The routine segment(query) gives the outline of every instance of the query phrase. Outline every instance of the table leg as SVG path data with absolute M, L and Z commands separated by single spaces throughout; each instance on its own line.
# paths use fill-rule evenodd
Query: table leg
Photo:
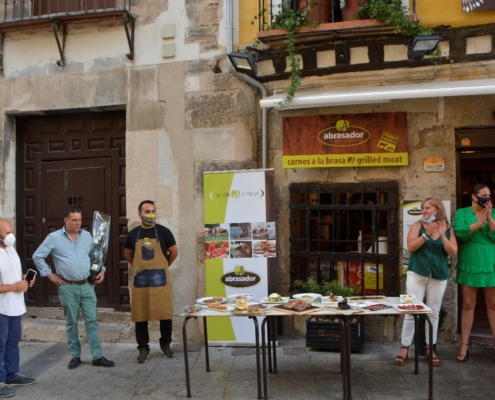
M 204 344 L 205 352 L 206 368 L 206 372 L 210 372 L 209 357 L 208 339 L 207 328 L 207 317 L 204 317 L 203 319 L 204 331 Z
M 343 384 L 343 399 L 346 400 L 348 399 L 347 370 L 347 359 L 346 352 L 347 354 L 345 337 L 346 335 L 346 327 L 345 316 L 339 316 L 338 318 L 341 325 L 341 347 L 340 351 L 341 363 L 341 369 Z
M 433 326 L 431 321 L 427 314 L 426 316 L 425 314 L 425 318 L 428 323 L 429 329 L 429 334 L 430 342 L 428 351 L 429 351 L 429 366 L 428 387 L 428 400 L 433 400 L 433 346 L 431 343 L 433 340 Z
M 417 374 L 419 373 L 419 364 L 418 360 L 419 350 L 419 343 L 420 343 L 419 339 L 418 320 L 418 316 L 417 314 L 413 314 L 414 322 L 414 331 L 415 333 L 414 337 L 415 357 L 415 369 L 414 373 Z
M 262 399 L 261 374 L 260 350 L 259 331 L 259 326 L 258 322 L 257 317 L 253 316 L 249 316 L 249 318 L 253 320 L 255 327 L 255 331 L 256 353 L 256 361 L 257 377 L 258 399 Z
M 347 379 L 347 387 L 348 385 L 347 394 L 347 399 L 350 400 L 352 399 L 351 388 L 351 342 L 350 327 L 350 323 L 351 319 L 350 319 L 346 316 L 344 316 L 345 325 L 346 331 L 345 339 L 346 347 L 345 345 L 346 353 L 346 363 L 347 373 L 346 371 Z
M 189 369 L 188 353 L 187 342 L 187 332 L 186 327 L 187 323 L 191 317 L 186 317 L 183 323 L 182 332 L 183 339 L 184 359 L 186 378 L 187 398 L 191 398 L 190 380 Z
M 274 318 L 270 318 L 269 335 L 269 340 L 270 340 L 272 344 L 272 348 L 273 354 L 272 352 L 273 360 L 273 371 L 274 373 L 278 373 L 277 366 L 276 347 L 276 343 L 275 336 L 274 332 L 276 332 L 277 326 L 277 317 L 272 317 Z
M 263 386 L 264 398 L 268 400 L 267 378 L 266 354 L 266 352 L 265 330 L 267 326 L 266 324 L 268 323 L 268 332 L 270 329 L 270 317 L 265 317 L 261 325 L 262 343 L 262 349 L 263 371 Z M 270 354 L 270 349 L 269 345 L 270 341 L 269 332 L 268 333 L 268 357 Z

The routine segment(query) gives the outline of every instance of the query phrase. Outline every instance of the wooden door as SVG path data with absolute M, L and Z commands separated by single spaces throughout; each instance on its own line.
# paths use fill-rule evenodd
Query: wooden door
M 90 232 L 92 231 L 92 224 L 93 214 L 95 210 L 108 214 L 111 214 L 111 158 L 105 158 L 62 161 L 42 161 L 41 178 L 42 213 L 41 235 L 43 239 L 50 233 L 61 228 L 62 224 L 62 212 L 68 204 L 80 204 L 84 210 L 82 228 Z M 42 282 L 43 286 L 42 306 L 57 305 L 59 301 L 56 287 L 46 279 Z M 98 300 L 101 306 L 112 306 L 112 299 L 107 295 L 111 290 L 112 283 L 111 279 L 105 284 L 95 285 Z M 106 260 L 107 264 L 113 264 L 113 255 L 110 251 Z
M 75 201 L 84 203 L 83 228 L 91 231 L 93 214 L 96 209 L 112 217 L 108 255 L 105 264 L 107 271 L 104 283 L 96 286 L 99 307 L 113 307 L 120 310 L 129 310 L 128 266 L 123 253 L 123 246 L 127 231 L 125 200 L 125 111 L 111 112 L 17 118 L 16 219 L 17 249 L 24 269 L 35 268 L 32 258 L 33 253 L 50 232 L 63 227 L 63 209 Z M 46 279 L 38 279 L 34 287 L 28 291 L 26 302 L 31 305 L 46 306 L 59 306 L 55 286 Z

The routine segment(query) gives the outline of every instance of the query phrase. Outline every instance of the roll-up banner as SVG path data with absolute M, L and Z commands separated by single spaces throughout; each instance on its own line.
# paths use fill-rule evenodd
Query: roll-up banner
M 276 236 L 274 194 L 274 170 L 261 170 L 204 172 L 205 263 L 206 296 L 226 297 L 239 294 L 251 294 L 255 296 L 251 301 L 259 302 L 262 298 L 275 291 L 276 283 Z M 207 319 L 208 336 L 210 344 L 227 345 L 238 345 L 255 344 L 254 322 L 246 317 L 226 317 Z

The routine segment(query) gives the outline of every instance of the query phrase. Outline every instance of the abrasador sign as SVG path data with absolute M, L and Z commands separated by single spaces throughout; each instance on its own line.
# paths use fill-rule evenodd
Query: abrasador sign
M 393 166 L 408 165 L 407 126 L 407 113 L 374 113 L 372 114 L 335 115 L 324 115 L 283 118 L 283 168 L 315 168 L 338 167 Z

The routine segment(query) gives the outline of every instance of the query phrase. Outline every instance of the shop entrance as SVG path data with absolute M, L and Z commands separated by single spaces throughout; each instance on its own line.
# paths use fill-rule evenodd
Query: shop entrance
M 492 199 L 495 192 L 495 128 L 485 128 L 481 129 L 464 129 L 456 131 L 457 167 L 457 208 L 467 207 L 471 205 L 471 191 L 473 186 L 477 184 L 483 184 L 489 187 L 492 192 Z M 490 327 L 488 323 L 487 312 L 483 290 L 478 290 L 474 321 L 471 335 L 481 337 L 492 336 Z M 462 303 L 462 295 L 461 290 L 458 290 L 459 301 L 458 302 L 458 330 L 460 334 L 460 318 Z

